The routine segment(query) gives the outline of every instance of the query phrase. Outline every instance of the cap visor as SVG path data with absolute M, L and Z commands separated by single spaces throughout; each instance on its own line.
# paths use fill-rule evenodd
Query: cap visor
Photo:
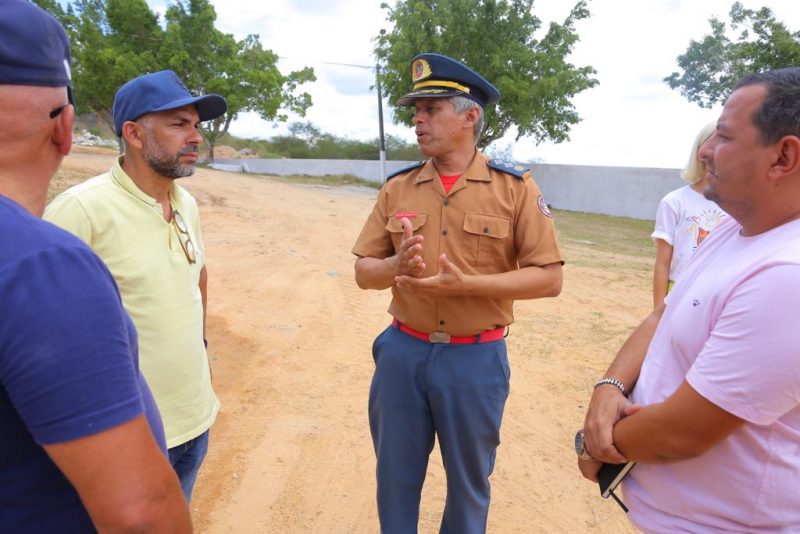
M 402 106 L 414 106 L 415 99 L 424 98 L 442 98 L 462 95 L 466 94 L 462 91 L 447 89 L 442 89 L 430 88 L 428 89 L 423 89 L 404 95 L 397 100 L 397 105 Z
M 179 99 L 163 105 L 158 108 L 151 111 L 154 112 L 166 111 L 179 108 L 193 104 L 197 108 L 199 117 L 201 121 L 205 121 L 214 119 L 224 114 L 227 110 L 227 103 L 225 99 L 219 95 L 213 94 Z

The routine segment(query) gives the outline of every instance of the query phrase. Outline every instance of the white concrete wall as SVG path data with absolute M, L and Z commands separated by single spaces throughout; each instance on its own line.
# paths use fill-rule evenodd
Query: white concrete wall
M 376 160 L 333 160 L 311 159 L 238 159 L 234 160 L 218 159 L 213 166 L 222 170 L 228 170 L 222 166 L 236 165 L 242 167 L 244 172 L 279 175 L 300 175 L 317 176 L 337 174 L 349 174 L 367 180 L 379 183 L 383 182 L 380 171 L 380 162 Z M 386 161 L 386 174 L 392 173 L 414 163 L 413 161 Z
M 653 220 L 659 202 L 666 193 L 685 185 L 677 169 L 667 169 L 538 164 L 530 166 L 534 177 L 540 187 L 547 203 L 557 209 L 622 216 Z
M 654 219 L 658 202 L 668 192 L 684 185 L 677 169 L 667 169 L 538 164 L 531 164 L 531 170 L 548 204 L 557 209 L 648 219 Z M 244 172 L 279 175 L 306 175 L 315 176 L 335 174 L 350 174 L 370 181 L 381 182 L 379 161 L 349 160 L 267 159 L 240 159 L 236 160 L 217 160 L 214 166 L 222 170 L 240 170 Z M 410 161 L 386 161 L 386 167 L 388 175 L 415 162 Z

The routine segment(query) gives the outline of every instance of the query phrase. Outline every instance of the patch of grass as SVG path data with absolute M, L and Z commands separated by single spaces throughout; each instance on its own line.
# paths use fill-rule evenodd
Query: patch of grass
M 633 256 L 639 258 L 652 258 L 655 253 L 654 246 L 649 236 L 653 230 L 653 221 L 623 217 L 559 210 L 552 209 L 560 240 L 564 246 L 575 245 L 585 249 L 611 254 Z
M 319 176 L 299 175 L 295 175 L 277 176 L 271 175 L 279 181 L 289 183 L 311 185 L 322 185 L 335 187 L 338 186 L 350 186 L 354 185 L 363 186 L 379 189 L 382 184 L 375 182 L 366 180 L 350 174 L 334 174 L 330 175 Z

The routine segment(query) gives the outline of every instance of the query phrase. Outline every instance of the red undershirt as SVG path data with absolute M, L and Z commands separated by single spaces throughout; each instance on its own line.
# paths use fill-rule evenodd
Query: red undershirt
M 451 176 L 440 175 L 441 181 L 446 193 L 448 193 L 461 176 L 460 174 L 458 175 L 449 175 Z

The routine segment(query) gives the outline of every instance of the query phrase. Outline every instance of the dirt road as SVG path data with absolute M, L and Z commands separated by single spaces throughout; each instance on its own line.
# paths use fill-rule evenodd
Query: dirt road
M 374 497 L 374 461 L 365 409 L 373 364 L 370 353 L 371 341 L 388 323 L 389 292 L 360 291 L 353 280 L 353 257 L 349 251 L 377 195 L 374 189 L 292 185 L 269 178 L 202 170 L 182 182 L 196 197 L 200 205 L 209 273 L 209 344 L 215 383 L 223 407 L 213 431 L 210 451 L 197 483 L 192 511 L 199 533 L 378 533 Z M 505 412 L 501 444 L 492 483 L 493 500 L 488 529 L 491 533 L 572 532 L 634 532 L 615 502 L 601 499 L 597 488 L 579 477 L 571 441 L 580 425 L 593 380 L 600 375 L 627 334 L 650 309 L 649 276 L 640 259 L 602 254 L 581 242 L 562 241 L 567 260 L 564 291 L 558 299 L 517 303 L 508 343 L 512 372 L 511 394 Z M 446 486 L 440 458 L 434 451 L 423 496 L 420 533 L 437 533 Z M 108 169 L 113 156 L 108 152 L 82 149 L 67 158 L 62 176 L 91 175 Z

